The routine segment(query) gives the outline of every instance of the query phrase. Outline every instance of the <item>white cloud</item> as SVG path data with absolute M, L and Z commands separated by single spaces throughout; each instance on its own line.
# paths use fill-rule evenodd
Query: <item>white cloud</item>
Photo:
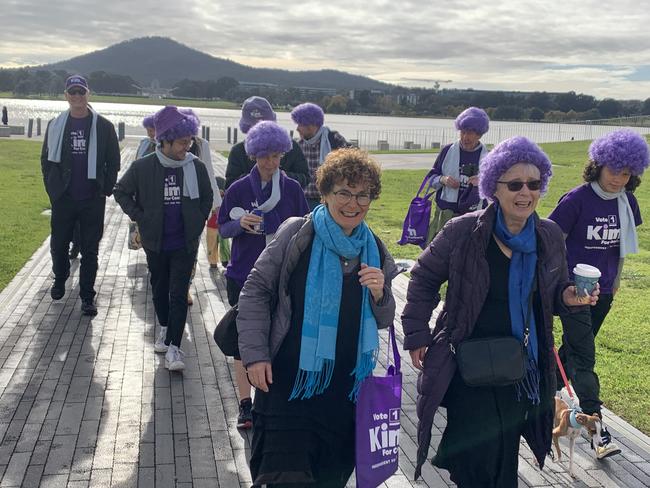
M 61 3 L 48 0 L 3 0 L 3 18 L 0 33 L 0 66 L 12 67 L 53 62 L 95 50 L 126 39 L 150 35 L 168 36 L 199 50 L 253 66 L 292 69 L 332 68 L 370 76 L 385 81 L 415 85 L 407 79 L 452 80 L 451 87 L 585 92 L 599 97 L 648 98 L 648 82 L 627 79 L 637 66 L 650 65 L 650 38 L 647 34 L 649 16 L 642 2 L 622 0 L 609 4 L 594 0 L 503 1 L 455 0 L 442 1 L 330 0 L 326 3 L 309 0 L 292 4 L 275 0 L 257 1 L 189 0 L 165 3 L 153 0 L 94 2 L 71 0 Z

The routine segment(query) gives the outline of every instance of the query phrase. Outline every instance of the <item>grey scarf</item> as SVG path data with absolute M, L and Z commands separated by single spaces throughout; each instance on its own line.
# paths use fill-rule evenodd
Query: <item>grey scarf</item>
M 604 200 L 610 200 L 617 199 L 620 230 L 620 257 L 622 258 L 629 254 L 638 253 L 638 240 L 634 217 L 625 188 L 617 193 L 613 193 L 607 192 L 601 188 L 598 182 L 591 182 L 590 186 L 598 196 Z
M 321 126 L 317 132 L 312 138 L 308 139 L 304 139 L 304 143 L 308 145 L 312 145 L 320 142 L 320 148 L 319 165 L 322 164 L 326 157 L 332 150 L 328 135 L 329 135 L 329 128 L 326 126 Z
M 195 164 L 192 164 L 196 156 L 187 151 L 184 160 L 179 161 L 169 158 L 162 153 L 159 146 L 157 146 L 155 152 L 162 166 L 166 168 L 183 168 L 183 196 L 189 197 L 191 199 L 199 199 L 199 194 L 198 181 Z
M 60 163 L 66 124 L 70 113 L 69 108 L 51 121 L 47 129 L 48 145 L 48 160 L 55 163 Z M 88 108 L 92 115 L 92 120 L 89 138 L 89 143 L 87 157 L 87 162 L 88 168 L 87 173 L 88 179 L 95 180 L 97 173 L 97 114 L 89 105 Z

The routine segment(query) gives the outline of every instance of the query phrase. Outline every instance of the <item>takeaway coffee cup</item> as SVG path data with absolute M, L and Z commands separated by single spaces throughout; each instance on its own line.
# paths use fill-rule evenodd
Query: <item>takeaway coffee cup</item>
M 573 271 L 575 279 L 576 288 L 578 297 L 584 297 L 591 294 L 595 288 L 601 275 L 601 273 L 599 269 L 593 266 L 586 264 L 578 264 L 574 267 Z

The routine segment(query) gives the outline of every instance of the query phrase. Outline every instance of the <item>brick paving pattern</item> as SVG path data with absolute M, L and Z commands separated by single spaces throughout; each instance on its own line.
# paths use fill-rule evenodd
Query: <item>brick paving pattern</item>
M 228 306 L 222 269 L 209 269 L 203 244 L 199 252 L 197 272 L 191 288 L 195 303 L 190 309 L 182 348 L 186 354 L 185 373 L 169 373 L 164 367 L 164 357 L 153 352 L 155 321 L 144 252 L 127 250 L 127 218 L 112 199 L 108 200 L 96 287 L 99 314 L 92 318 L 81 315 L 78 294 L 78 260 L 74 262 L 63 300 L 54 302 L 49 296 L 51 262 L 47 240 L 0 296 L 0 488 L 11 487 L 250 487 L 251 481 L 247 464 L 250 448 L 250 434 L 234 428 L 238 409 L 232 360 L 224 357 L 212 340 L 213 328 Z M 577 481 L 571 480 L 564 466 L 549 460 L 544 471 L 537 470 L 527 447 L 522 443 L 519 473 L 521 487 L 645 487 L 650 486 L 650 439 L 608 411 L 606 415 L 611 431 L 624 454 L 600 462 L 594 458 L 585 439 L 578 439 L 575 452 Z M 453 487 L 446 474 L 425 463 L 422 481 L 412 482 L 416 449 L 416 372 L 403 355 L 404 388 L 399 471 L 383 487 Z M 396 321 L 404 304 L 407 279 L 401 275 L 395 282 L 394 290 L 398 305 Z M 438 443 L 445 424 L 444 409 L 436 416 L 431 454 Z M 224 175 L 225 159 L 214 153 L 215 173 Z M 133 144 L 123 149 L 123 162 L 133 159 Z M 387 335 L 382 332 L 383 349 Z M 398 340 L 403 339 L 398 325 Z

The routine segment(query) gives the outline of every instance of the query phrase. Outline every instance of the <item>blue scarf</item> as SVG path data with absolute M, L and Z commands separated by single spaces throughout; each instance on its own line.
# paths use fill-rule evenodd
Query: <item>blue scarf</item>
M 530 216 L 521 232 L 515 236 L 507 229 L 502 210 L 496 203 L 497 215 L 494 232 L 498 239 L 513 251 L 509 269 L 508 293 L 512 335 L 524 342 L 524 333 L 529 304 L 529 297 L 531 293 L 535 276 L 537 260 L 537 246 L 534 216 Z M 540 403 L 539 385 L 538 354 L 538 341 L 534 314 L 531 308 L 529 320 L 529 336 L 526 350 L 528 358 L 526 366 L 526 375 L 517 385 L 517 391 L 520 399 L 522 389 L 530 401 L 536 404 Z
M 331 216 L 326 206 L 320 204 L 312 211 L 312 219 L 315 232 L 313 242 L 305 290 L 305 302 L 298 373 L 289 400 L 298 399 L 308 399 L 325 391 L 329 385 L 333 374 L 335 364 L 336 342 L 343 277 L 339 256 L 349 259 L 360 255 L 360 262 L 373 267 L 380 267 L 380 258 L 377 243 L 365 222 L 361 222 L 349 237 L 344 234 L 342 229 Z M 349 398 L 355 403 L 359 388 L 364 379 L 370 375 L 375 367 L 379 345 L 377 325 L 371 308 L 369 290 L 363 287 L 362 294 L 361 316 L 356 365 L 351 373 L 355 379 Z

